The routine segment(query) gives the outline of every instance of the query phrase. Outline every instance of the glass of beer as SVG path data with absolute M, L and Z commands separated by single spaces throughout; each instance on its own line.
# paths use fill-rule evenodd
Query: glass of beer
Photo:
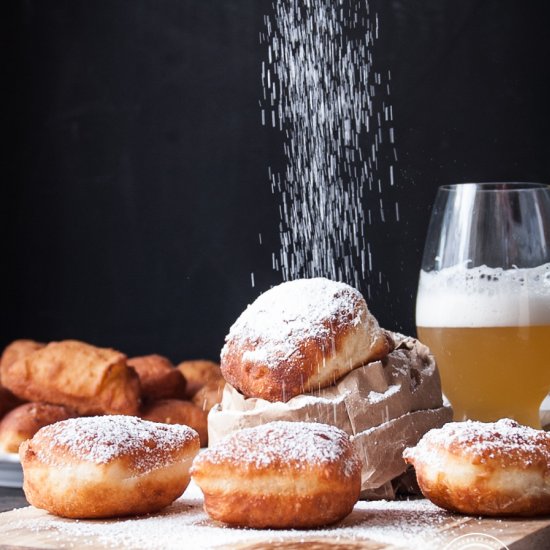
M 454 409 L 455 420 L 472 419 L 491 422 L 503 417 L 510 417 L 523 424 L 540 428 L 539 406 L 550 389 L 550 186 L 530 183 L 467 183 L 439 187 L 431 216 L 423 258 L 416 305 L 416 321 L 419 339 L 431 348 L 439 366 L 443 390 Z

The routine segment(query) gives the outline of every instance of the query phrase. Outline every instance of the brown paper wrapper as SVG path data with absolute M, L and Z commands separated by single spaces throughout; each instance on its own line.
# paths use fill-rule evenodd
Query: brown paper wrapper
M 407 484 L 401 479 L 408 468 L 401 455 L 405 448 L 416 444 L 425 432 L 452 420 L 452 409 L 443 404 L 439 374 L 433 357 L 428 348 L 415 339 L 393 334 L 396 344 L 396 349 L 383 360 L 370 363 L 354 370 L 332 386 L 310 394 L 299 395 L 285 403 L 245 397 L 227 383 L 220 404 L 211 409 L 208 419 L 210 444 L 214 444 L 224 436 L 237 430 L 279 420 L 317 422 L 334 425 L 352 435 L 363 459 L 362 482 L 362 498 L 394 498 L 398 487 L 402 489 Z

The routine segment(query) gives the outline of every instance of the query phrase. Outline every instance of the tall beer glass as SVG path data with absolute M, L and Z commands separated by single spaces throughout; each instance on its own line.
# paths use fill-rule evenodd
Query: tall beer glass
M 550 187 L 542 184 L 516 183 L 474 183 L 444 186 L 438 190 L 427 235 L 416 305 L 416 321 L 419 339 L 430 347 L 436 358 L 441 374 L 443 390 L 453 407 L 456 420 L 471 419 L 493 421 L 503 417 L 511 417 L 524 424 L 540 427 L 539 406 L 550 389 Z

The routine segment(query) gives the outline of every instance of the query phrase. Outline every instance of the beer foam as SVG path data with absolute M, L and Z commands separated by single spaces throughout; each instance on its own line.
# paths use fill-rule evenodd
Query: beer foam
M 432 272 L 421 271 L 416 306 L 416 325 L 422 327 L 480 327 L 546 325 L 550 324 L 550 262 L 533 268 L 516 268 L 507 270 L 485 266 L 469 268 L 465 265 L 459 265 Z

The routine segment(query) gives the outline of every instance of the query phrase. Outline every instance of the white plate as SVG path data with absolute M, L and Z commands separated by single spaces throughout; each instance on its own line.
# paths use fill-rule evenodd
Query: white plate
M 4 453 L 0 453 L 0 486 L 4 487 L 21 488 L 23 484 L 23 474 L 21 465 L 18 454 Z

